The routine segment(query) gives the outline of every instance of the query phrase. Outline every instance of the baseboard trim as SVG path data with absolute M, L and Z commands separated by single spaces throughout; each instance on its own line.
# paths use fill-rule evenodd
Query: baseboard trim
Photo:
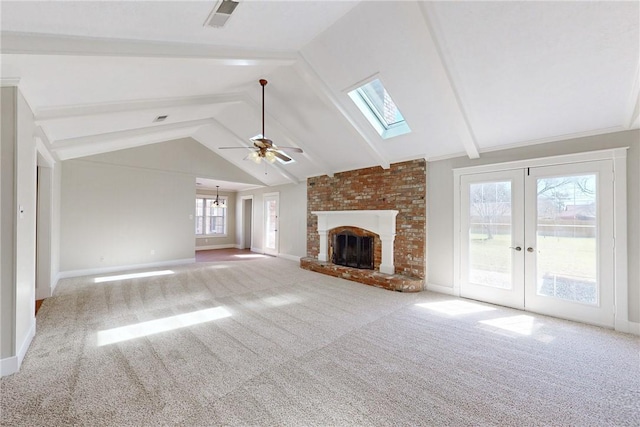
M 52 296 L 52 292 L 50 287 L 46 287 L 48 288 L 40 288 L 36 289 L 36 300 L 42 300 L 48 298 Z
M 434 284 L 432 283 L 427 283 L 426 290 L 444 294 L 455 296 L 457 296 L 453 287 L 446 286 Z
M 299 260 L 303 257 L 287 254 L 283 253 L 279 253 L 277 256 L 280 258 L 283 258 L 289 260 L 294 261 L 298 263 L 301 261 Z
M 188 258 L 186 259 L 180 259 L 157 262 L 152 263 L 129 265 L 117 266 L 100 268 L 64 271 L 59 273 L 59 278 L 62 279 L 76 277 L 85 276 L 131 270 L 160 267 L 195 263 L 195 258 Z
M 56 273 L 52 280 L 51 287 L 51 296 L 53 296 L 58 283 L 61 278 L 61 276 L 59 272 L 57 273 Z
M 4 377 L 12 374 L 18 371 L 18 356 L 12 356 L 4 359 L 0 359 L 0 376 Z
M 636 322 L 628 321 L 627 324 L 628 324 L 627 331 L 625 331 L 629 333 L 638 336 L 640 336 L 640 323 Z
M 260 253 L 264 253 L 262 249 L 263 248 L 251 247 L 250 250 L 251 252 Z
M 26 354 L 29 347 L 32 341 L 35 336 L 36 328 L 35 316 L 32 320 L 32 325 L 19 350 L 17 355 L 4 359 L 0 359 L 0 376 L 2 377 L 10 375 L 18 372 Z
M 238 248 L 238 245 L 232 244 L 219 244 L 221 245 L 216 245 L 198 246 L 194 249 L 197 251 L 206 250 L 225 249 L 234 248 Z

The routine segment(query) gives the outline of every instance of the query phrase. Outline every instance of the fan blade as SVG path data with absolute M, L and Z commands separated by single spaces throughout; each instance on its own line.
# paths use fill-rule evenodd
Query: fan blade
M 253 150 L 255 148 L 253 147 L 218 147 L 218 149 L 249 149 Z
M 288 162 L 292 160 L 291 158 L 280 152 L 275 150 L 271 150 L 271 151 L 275 156 L 279 158 L 285 162 Z
M 297 147 L 284 147 L 278 146 L 277 149 L 280 150 L 287 152 L 303 153 L 303 150 Z

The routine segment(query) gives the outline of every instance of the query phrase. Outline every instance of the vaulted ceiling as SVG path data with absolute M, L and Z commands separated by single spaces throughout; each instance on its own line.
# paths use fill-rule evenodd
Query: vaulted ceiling
M 55 1 L 1 1 L 2 79 L 19 79 L 19 87 L 34 111 L 39 137 L 60 161 L 190 137 L 268 186 L 303 181 L 307 177 L 419 158 L 435 159 L 461 155 L 478 158 L 484 151 L 638 128 L 640 2 L 440 2 L 404 1 L 241 1 L 223 29 L 203 26 L 216 1 Z M 410 133 L 385 140 L 368 123 L 346 93 L 373 75 L 380 78 L 412 129 Z M 247 150 L 218 150 L 224 146 L 250 146 L 250 138 L 261 132 L 261 78 L 266 78 L 266 136 L 279 145 L 303 148 L 304 154 L 292 154 L 295 163 L 263 166 L 246 160 Z M 155 117 L 168 115 L 164 122 L 154 122 Z

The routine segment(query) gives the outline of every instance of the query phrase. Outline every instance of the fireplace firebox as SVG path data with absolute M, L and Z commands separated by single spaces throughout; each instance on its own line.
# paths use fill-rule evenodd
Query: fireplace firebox
M 356 235 L 348 231 L 344 231 L 333 236 L 333 250 L 332 261 L 334 264 L 363 269 L 374 269 L 374 250 L 373 246 L 374 240 L 372 237 Z

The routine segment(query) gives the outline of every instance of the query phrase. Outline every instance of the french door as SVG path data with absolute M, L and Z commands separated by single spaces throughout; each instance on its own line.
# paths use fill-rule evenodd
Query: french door
M 460 209 L 460 296 L 607 327 L 614 327 L 613 210 L 613 168 L 610 159 L 588 162 L 462 175 L 460 179 L 461 190 Z

